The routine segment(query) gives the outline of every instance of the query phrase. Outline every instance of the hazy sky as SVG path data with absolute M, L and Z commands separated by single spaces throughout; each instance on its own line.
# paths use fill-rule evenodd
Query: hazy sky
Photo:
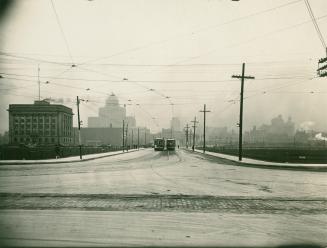
M 263 123 L 280 114 L 286 118 L 290 116 L 299 124 L 306 121 L 313 121 L 317 130 L 326 131 L 327 78 L 316 78 L 317 61 L 326 54 L 314 28 L 303 0 L 241 0 L 237 2 L 226 0 L 95 0 L 52 0 L 17 0 L 0 27 L 0 71 L 4 78 L 0 79 L 0 133 L 8 129 L 8 114 L 6 110 L 10 103 L 32 103 L 38 96 L 37 77 L 37 67 L 40 66 L 41 98 L 64 99 L 64 104 L 73 108 L 76 114 L 75 100 L 77 95 L 90 101 L 81 105 L 82 120 L 86 125 L 88 116 L 97 116 L 98 108 L 103 105 L 107 96 L 113 92 L 119 97 L 122 104 L 127 104 L 127 114 L 135 115 L 138 125 L 145 125 L 155 131 L 168 126 L 172 115 L 179 116 L 183 125 L 195 116 L 202 120 L 202 116 L 199 112 L 205 102 L 211 111 L 207 121 L 209 126 L 227 126 L 235 128 L 238 121 L 240 81 L 231 79 L 231 74 L 241 74 L 241 63 L 246 62 L 246 74 L 255 76 L 256 80 L 246 81 L 245 92 L 244 119 L 246 128 Z M 309 0 L 323 35 L 327 40 L 327 0 Z

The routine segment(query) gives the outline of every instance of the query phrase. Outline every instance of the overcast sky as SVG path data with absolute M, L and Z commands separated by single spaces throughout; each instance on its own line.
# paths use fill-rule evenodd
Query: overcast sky
M 136 116 L 138 126 L 148 126 L 154 132 L 164 127 L 169 127 L 169 121 L 173 115 L 181 118 L 183 126 L 196 115 L 202 121 L 199 111 L 205 103 L 211 111 L 207 120 L 208 126 L 227 126 L 235 129 L 238 121 L 240 81 L 231 79 L 232 74 L 240 74 L 242 61 L 246 63 L 246 74 L 256 76 L 255 80 L 246 80 L 244 114 L 245 128 L 270 122 L 270 119 L 281 113 L 286 120 L 290 115 L 298 126 L 307 121 L 314 122 L 317 130 L 326 131 L 327 83 L 326 78 L 316 78 L 317 60 L 327 56 L 311 21 L 304 0 L 241 0 L 237 2 L 226 0 L 107 0 L 73 0 L 69 1 L 61 0 L 17 0 L 0 26 L 0 71 L 4 78 L 0 79 L 0 133 L 8 129 L 8 104 L 13 103 L 31 103 L 38 98 L 37 69 L 40 65 L 41 98 L 61 99 L 76 112 L 75 100 L 77 95 L 90 101 L 81 105 L 81 117 L 86 126 L 88 116 L 97 116 L 99 107 L 103 106 L 107 96 L 113 92 L 119 97 L 121 104 L 127 104 L 127 114 Z M 327 0 L 309 0 L 323 36 L 327 39 Z

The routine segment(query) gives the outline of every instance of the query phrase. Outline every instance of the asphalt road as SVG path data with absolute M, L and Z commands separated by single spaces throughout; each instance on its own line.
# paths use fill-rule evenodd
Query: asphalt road
M 263 169 L 238 166 L 232 162 L 179 150 L 169 154 L 148 149 L 106 158 L 78 163 L 64 164 L 16 165 L 0 166 L 0 243 L 7 245 L 57 246 L 136 245 L 171 245 L 272 246 L 289 243 L 314 243 L 327 246 L 327 173 L 302 171 Z

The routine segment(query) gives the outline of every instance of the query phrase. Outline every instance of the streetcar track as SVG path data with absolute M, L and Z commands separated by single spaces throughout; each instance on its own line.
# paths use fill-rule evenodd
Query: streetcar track
M 160 177 L 162 179 L 168 182 L 173 184 L 174 185 L 178 187 L 176 188 L 184 189 L 189 187 L 184 186 L 186 185 L 169 178 L 165 176 L 164 176 L 155 170 L 152 163 L 151 162 L 150 167 L 153 173 Z M 183 162 L 183 161 L 180 155 L 176 151 L 174 154 L 178 159 L 178 160 L 175 164 Z M 202 191 L 199 191 L 194 189 L 192 189 L 198 193 L 202 193 Z M 162 157 L 164 153 L 160 153 L 160 154 Z

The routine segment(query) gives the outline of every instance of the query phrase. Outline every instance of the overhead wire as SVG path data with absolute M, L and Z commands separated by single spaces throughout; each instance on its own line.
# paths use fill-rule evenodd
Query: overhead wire
M 53 11 L 55 15 L 56 20 L 60 30 L 66 46 L 66 48 L 70 57 L 72 64 L 74 64 L 74 60 L 69 46 L 68 41 L 65 34 L 62 26 L 57 12 L 54 4 L 53 0 L 50 0 Z
M 193 31 L 182 34 L 176 35 L 167 39 L 162 40 L 153 42 L 140 46 L 123 50 L 113 54 L 95 59 L 90 60 L 80 63 L 80 65 L 86 64 L 110 58 L 127 53 L 128 52 L 132 52 L 143 49 L 162 44 L 170 41 L 175 40 L 181 37 L 185 37 L 199 33 L 201 32 L 219 28 L 223 26 L 227 25 L 247 19 L 252 17 L 266 13 L 295 4 L 300 2 L 303 0 L 296 0 L 270 8 L 253 13 L 240 17 L 224 22 L 218 24 L 205 27 L 194 30 Z
M 60 62 L 47 60 L 30 57 L 22 56 L 17 55 L 2 51 L 0 51 L 0 56 L 10 57 L 22 59 L 32 61 L 39 63 L 45 63 L 58 65 L 65 66 L 69 65 L 69 63 L 65 62 Z
M 327 48 L 326 43 L 322 34 L 318 25 L 315 17 L 309 2 L 309 0 L 304 0 L 305 3 L 310 16 L 313 24 L 318 35 L 318 37 L 320 40 L 327 54 Z
M 302 26 L 311 22 L 311 20 L 308 20 L 303 22 L 288 26 L 274 31 L 268 32 L 264 34 L 253 37 L 245 41 L 241 42 L 226 46 L 226 47 L 223 48 L 232 48 L 246 44 L 250 43 L 255 40 L 271 35 L 281 32 L 291 29 L 296 28 Z M 177 64 L 181 64 L 190 61 L 206 56 L 210 55 L 219 50 L 221 48 L 216 48 L 204 53 L 199 55 L 193 56 L 189 58 L 182 60 L 178 61 Z M 319 20 L 323 19 L 327 17 L 327 14 L 318 17 L 317 20 Z
M 102 82 L 123 83 L 121 82 L 128 83 L 136 83 L 140 82 L 149 83 L 217 83 L 222 82 L 220 83 L 229 82 L 235 82 L 239 81 L 234 79 L 210 80 L 114 80 L 96 79 L 74 78 L 61 77 L 47 76 L 42 76 L 45 78 L 63 80 L 85 81 L 94 82 L 100 81 Z M 310 77 L 298 76 L 288 76 L 284 75 L 286 76 L 274 77 L 267 77 L 255 78 L 258 80 L 275 80 L 296 79 L 301 79 L 306 78 L 310 79 Z M 14 76 L 31 78 L 35 78 L 38 76 L 34 75 L 24 74 L 10 73 L 6 73 L 0 72 L 0 75 L 10 76 Z M 152 89 L 146 86 L 142 86 L 148 89 Z

